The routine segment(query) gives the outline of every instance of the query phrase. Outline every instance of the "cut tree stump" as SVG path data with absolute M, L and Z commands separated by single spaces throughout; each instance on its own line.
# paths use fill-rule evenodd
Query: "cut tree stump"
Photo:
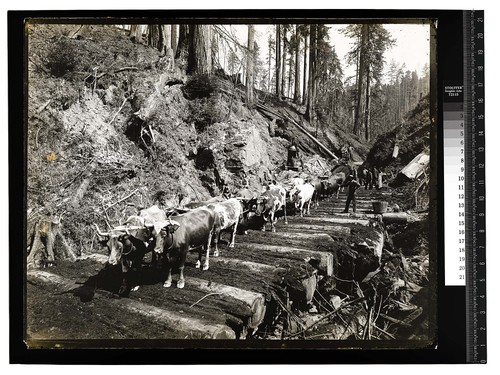
M 34 226 L 33 241 L 30 252 L 27 258 L 27 264 L 28 268 L 36 268 L 43 267 L 44 265 L 53 263 L 57 259 L 68 260 L 74 262 L 77 258 L 76 256 L 69 246 L 64 236 L 61 231 L 61 225 L 60 218 L 56 217 L 51 218 L 43 218 Z

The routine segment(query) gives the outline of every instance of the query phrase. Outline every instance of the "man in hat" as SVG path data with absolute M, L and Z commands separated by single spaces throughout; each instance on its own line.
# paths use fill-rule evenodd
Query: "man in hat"
M 350 204 L 352 200 L 353 206 L 353 211 L 355 214 L 356 210 L 356 202 L 355 193 L 357 189 L 361 186 L 354 177 L 354 176 L 355 175 L 351 174 L 347 177 L 346 181 L 340 186 L 346 186 L 348 187 L 348 191 L 346 204 L 345 209 L 342 213 L 348 213 Z
M 303 170 L 303 162 L 301 156 L 299 155 L 299 151 L 294 141 L 293 141 L 291 145 L 288 149 L 287 169 L 298 171 L 299 169 L 299 162 L 301 167 Z

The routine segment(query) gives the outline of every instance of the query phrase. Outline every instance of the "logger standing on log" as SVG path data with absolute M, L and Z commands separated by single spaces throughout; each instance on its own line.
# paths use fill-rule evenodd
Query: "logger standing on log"
M 348 213 L 350 204 L 352 200 L 353 206 L 353 211 L 355 214 L 356 210 L 356 204 L 355 193 L 357 189 L 361 186 L 357 181 L 351 173 L 346 180 L 341 186 L 345 187 L 346 185 L 348 188 L 348 192 L 346 204 L 345 209 L 342 213 Z

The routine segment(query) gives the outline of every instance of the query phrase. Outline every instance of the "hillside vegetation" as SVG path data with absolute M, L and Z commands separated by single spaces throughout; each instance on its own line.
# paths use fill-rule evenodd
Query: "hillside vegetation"
M 40 25 L 29 29 L 28 96 L 28 223 L 35 223 L 40 216 L 62 216 L 64 232 L 72 248 L 80 252 L 92 249 L 94 234 L 92 222 L 102 227 L 117 225 L 142 208 L 155 204 L 168 207 L 221 194 L 224 187 L 234 192 L 248 182 L 251 188 L 257 189 L 272 175 L 283 169 L 286 162 L 286 150 L 292 140 L 296 141 L 306 160 L 314 154 L 325 156 L 319 148 L 291 124 L 285 125 L 246 107 L 244 97 L 238 94 L 243 88 L 219 76 L 187 76 L 182 68 L 185 62 L 176 59 L 175 64 L 152 47 L 132 42 L 125 31 L 111 26 L 90 27 L 78 40 L 67 37 L 71 28 L 66 25 Z M 346 142 L 354 146 L 357 159 L 361 161 L 367 151 L 366 146 L 334 125 L 320 130 L 317 138 L 340 156 L 340 149 Z M 260 95 L 261 101 L 277 112 L 291 117 L 314 135 L 315 130 L 303 118 L 296 106 Z M 329 160 L 322 159 L 326 168 Z

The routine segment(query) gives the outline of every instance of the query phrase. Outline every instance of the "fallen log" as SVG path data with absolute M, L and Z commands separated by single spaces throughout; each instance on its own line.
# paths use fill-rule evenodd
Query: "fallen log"
M 294 125 L 313 141 L 320 149 L 329 155 L 333 160 L 337 161 L 338 157 L 320 142 L 303 127 L 290 117 L 286 115 L 282 115 L 278 114 L 272 110 L 265 106 L 257 103 L 256 108 L 267 112 L 274 115 L 278 118 L 287 120 Z
M 259 263 L 248 261 L 242 261 L 238 259 L 234 259 L 218 257 L 210 257 L 210 263 L 221 265 L 228 265 L 230 266 L 244 268 L 250 271 L 257 273 L 271 273 L 277 271 L 285 271 L 285 269 L 276 266 Z
M 382 214 L 382 219 L 385 224 L 391 224 L 393 223 L 404 224 L 408 222 L 408 217 L 407 213 L 403 212 L 400 212 L 396 213 L 386 213 Z
M 309 223 L 288 223 L 287 228 L 295 230 L 306 230 L 321 231 L 324 233 L 329 233 L 337 235 L 350 235 L 351 231 L 349 227 L 342 226 L 322 225 L 315 224 Z
M 361 219 L 345 217 L 306 217 L 304 218 L 299 218 L 300 222 L 309 222 L 307 221 L 316 222 L 320 222 L 338 224 L 357 224 L 365 226 L 368 226 L 370 222 L 368 219 Z
M 119 311 L 124 310 L 131 313 L 141 315 L 151 320 L 151 322 L 158 322 L 169 328 L 165 335 L 168 339 L 168 333 L 172 332 L 181 333 L 195 338 L 214 339 L 236 339 L 235 332 L 227 326 L 223 324 L 214 323 L 207 320 L 188 316 L 186 313 L 181 314 L 177 312 L 171 311 L 130 299 L 116 299 L 104 298 L 102 293 L 96 291 L 95 297 L 100 298 L 100 302 L 109 304 L 111 308 Z M 38 270 L 30 270 L 27 275 L 28 279 L 34 282 L 41 282 L 58 286 L 68 292 L 81 287 L 70 280 L 54 274 Z M 128 314 L 117 314 L 121 317 Z
M 260 293 L 257 293 L 234 287 L 205 280 L 197 278 L 190 277 L 186 279 L 186 287 L 194 288 L 211 293 L 218 293 L 224 296 L 228 296 L 243 302 L 249 306 L 252 312 L 252 316 L 248 319 L 247 326 L 249 328 L 256 328 L 261 324 L 264 319 L 266 308 L 264 295 Z
M 333 276 L 334 257 L 331 253 L 297 248 L 292 247 L 271 245 L 259 244 L 248 243 L 243 245 L 246 248 L 252 249 L 256 251 L 264 251 L 282 254 L 285 255 L 294 255 L 303 259 L 315 259 L 319 261 L 318 266 L 320 270 L 325 272 L 329 276 Z

